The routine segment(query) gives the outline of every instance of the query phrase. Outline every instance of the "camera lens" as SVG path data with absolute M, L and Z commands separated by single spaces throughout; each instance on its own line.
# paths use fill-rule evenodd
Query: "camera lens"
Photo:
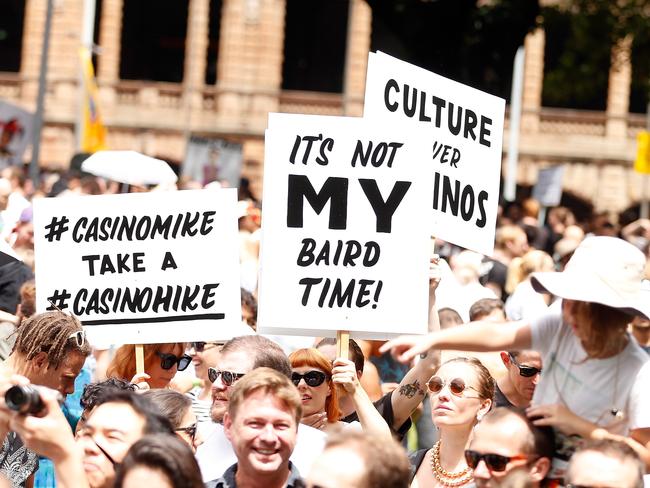
M 20 386 L 16 385 L 8 389 L 5 394 L 5 403 L 9 409 L 25 414 L 37 414 L 45 407 L 38 392 L 33 386 Z

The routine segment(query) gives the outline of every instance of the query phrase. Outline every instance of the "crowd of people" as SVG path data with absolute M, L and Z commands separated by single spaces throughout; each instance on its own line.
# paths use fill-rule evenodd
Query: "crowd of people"
M 256 331 L 256 304 L 261 205 L 244 186 L 240 189 L 239 216 L 241 248 L 242 332 L 226 342 L 161 343 L 144 345 L 144 373 L 136 370 L 135 345 L 91 345 L 78 318 L 59 310 L 36 314 L 31 199 L 40 197 L 117 192 L 118 187 L 88 175 L 43 178 L 44 186 L 34 190 L 18 169 L 9 167 L 0 177 L 0 250 L 17 259 L 0 266 L 0 439 L 0 486 L 92 488 L 127 487 L 290 487 L 525 487 L 552 486 L 641 488 L 650 464 L 650 223 L 640 219 L 619 227 L 602 215 L 580 223 L 568 208 L 550 208 L 545 222 L 539 222 L 540 207 L 530 199 L 506 209 L 499 218 L 494 253 L 488 257 L 436 240 L 430 267 L 428 335 L 399 337 L 386 342 L 349 339 L 348 357 L 338 357 L 336 339 L 260 335 Z M 201 186 L 186 181 L 178 189 Z

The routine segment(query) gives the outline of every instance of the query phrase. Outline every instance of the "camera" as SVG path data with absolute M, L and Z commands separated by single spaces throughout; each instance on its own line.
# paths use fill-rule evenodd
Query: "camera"
M 17 385 L 8 389 L 5 394 L 5 402 L 8 408 L 23 414 L 35 415 L 41 412 L 45 407 L 38 390 L 36 387 L 30 385 L 22 386 Z

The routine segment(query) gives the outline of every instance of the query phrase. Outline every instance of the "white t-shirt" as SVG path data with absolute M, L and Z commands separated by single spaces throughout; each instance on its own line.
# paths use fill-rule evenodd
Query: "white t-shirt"
M 204 483 L 219 478 L 232 465 L 236 463 L 237 459 L 231 444 L 225 435 L 223 424 L 215 424 L 214 432 L 198 447 L 196 455 Z M 323 450 L 325 444 L 326 434 L 321 431 L 299 423 L 296 444 L 290 459 L 302 476 L 306 476 L 309 472 L 313 463 Z
M 552 307 L 548 313 L 532 322 L 532 349 L 539 351 L 542 356 L 543 372 L 532 401 L 532 405 L 563 404 L 577 415 L 617 434 L 628 435 L 630 430 L 650 427 L 650 378 L 650 358 L 631 337 L 621 354 L 605 359 L 588 359 L 585 350 L 569 325 L 563 324 L 559 307 Z M 561 473 L 563 463 L 554 460 L 554 472 Z M 570 440 L 559 434 L 560 444 L 568 444 Z M 623 412 L 622 418 L 613 414 L 617 410 Z M 562 461 L 562 453 L 557 457 Z

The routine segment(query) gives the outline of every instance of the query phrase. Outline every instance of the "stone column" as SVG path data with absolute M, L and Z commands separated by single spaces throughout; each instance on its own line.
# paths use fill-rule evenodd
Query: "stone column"
M 45 1 L 37 0 L 27 0 L 25 6 L 25 12 L 21 59 L 21 65 L 20 74 L 24 81 L 22 85 L 21 96 L 24 103 L 35 109 L 38 87 L 38 82 L 46 14 L 47 4 Z
M 607 115 L 606 136 L 609 138 L 625 139 L 627 135 L 627 118 L 629 107 L 629 102 L 631 78 L 631 60 L 630 62 L 632 38 L 629 36 L 619 41 L 612 49 L 611 65 L 609 75 L 607 106 Z
M 285 0 L 223 0 L 217 72 L 219 119 L 227 129 L 243 129 L 261 131 L 265 128 L 268 111 L 277 111 L 279 103 L 279 91 L 281 86 L 283 53 L 285 6 Z
M 206 51 L 208 46 L 210 7 L 210 0 L 190 0 L 188 11 L 188 18 L 185 48 L 185 56 L 183 86 L 184 93 L 183 94 L 186 106 L 192 109 L 201 107 L 201 95 L 200 91 L 204 85 L 206 64 Z
M 97 76 L 99 84 L 113 84 L 119 80 L 119 73 L 121 42 L 121 29 L 123 10 L 123 0 L 103 0 L 102 6 L 99 43 L 101 50 L 101 54 L 98 58 L 98 65 Z
M 544 68 L 545 32 L 541 27 L 532 32 L 527 35 L 524 42 L 525 52 L 524 78 L 523 83 L 522 108 L 521 130 L 525 133 L 537 133 L 539 130 L 539 125 L 542 96 Z
M 371 40 L 372 18 L 372 10 L 365 0 L 350 0 L 349 8 L 344 87 L 344 114 L 350 116 L 361 116 L 363 112 L 363 107 L 368 56 Z

